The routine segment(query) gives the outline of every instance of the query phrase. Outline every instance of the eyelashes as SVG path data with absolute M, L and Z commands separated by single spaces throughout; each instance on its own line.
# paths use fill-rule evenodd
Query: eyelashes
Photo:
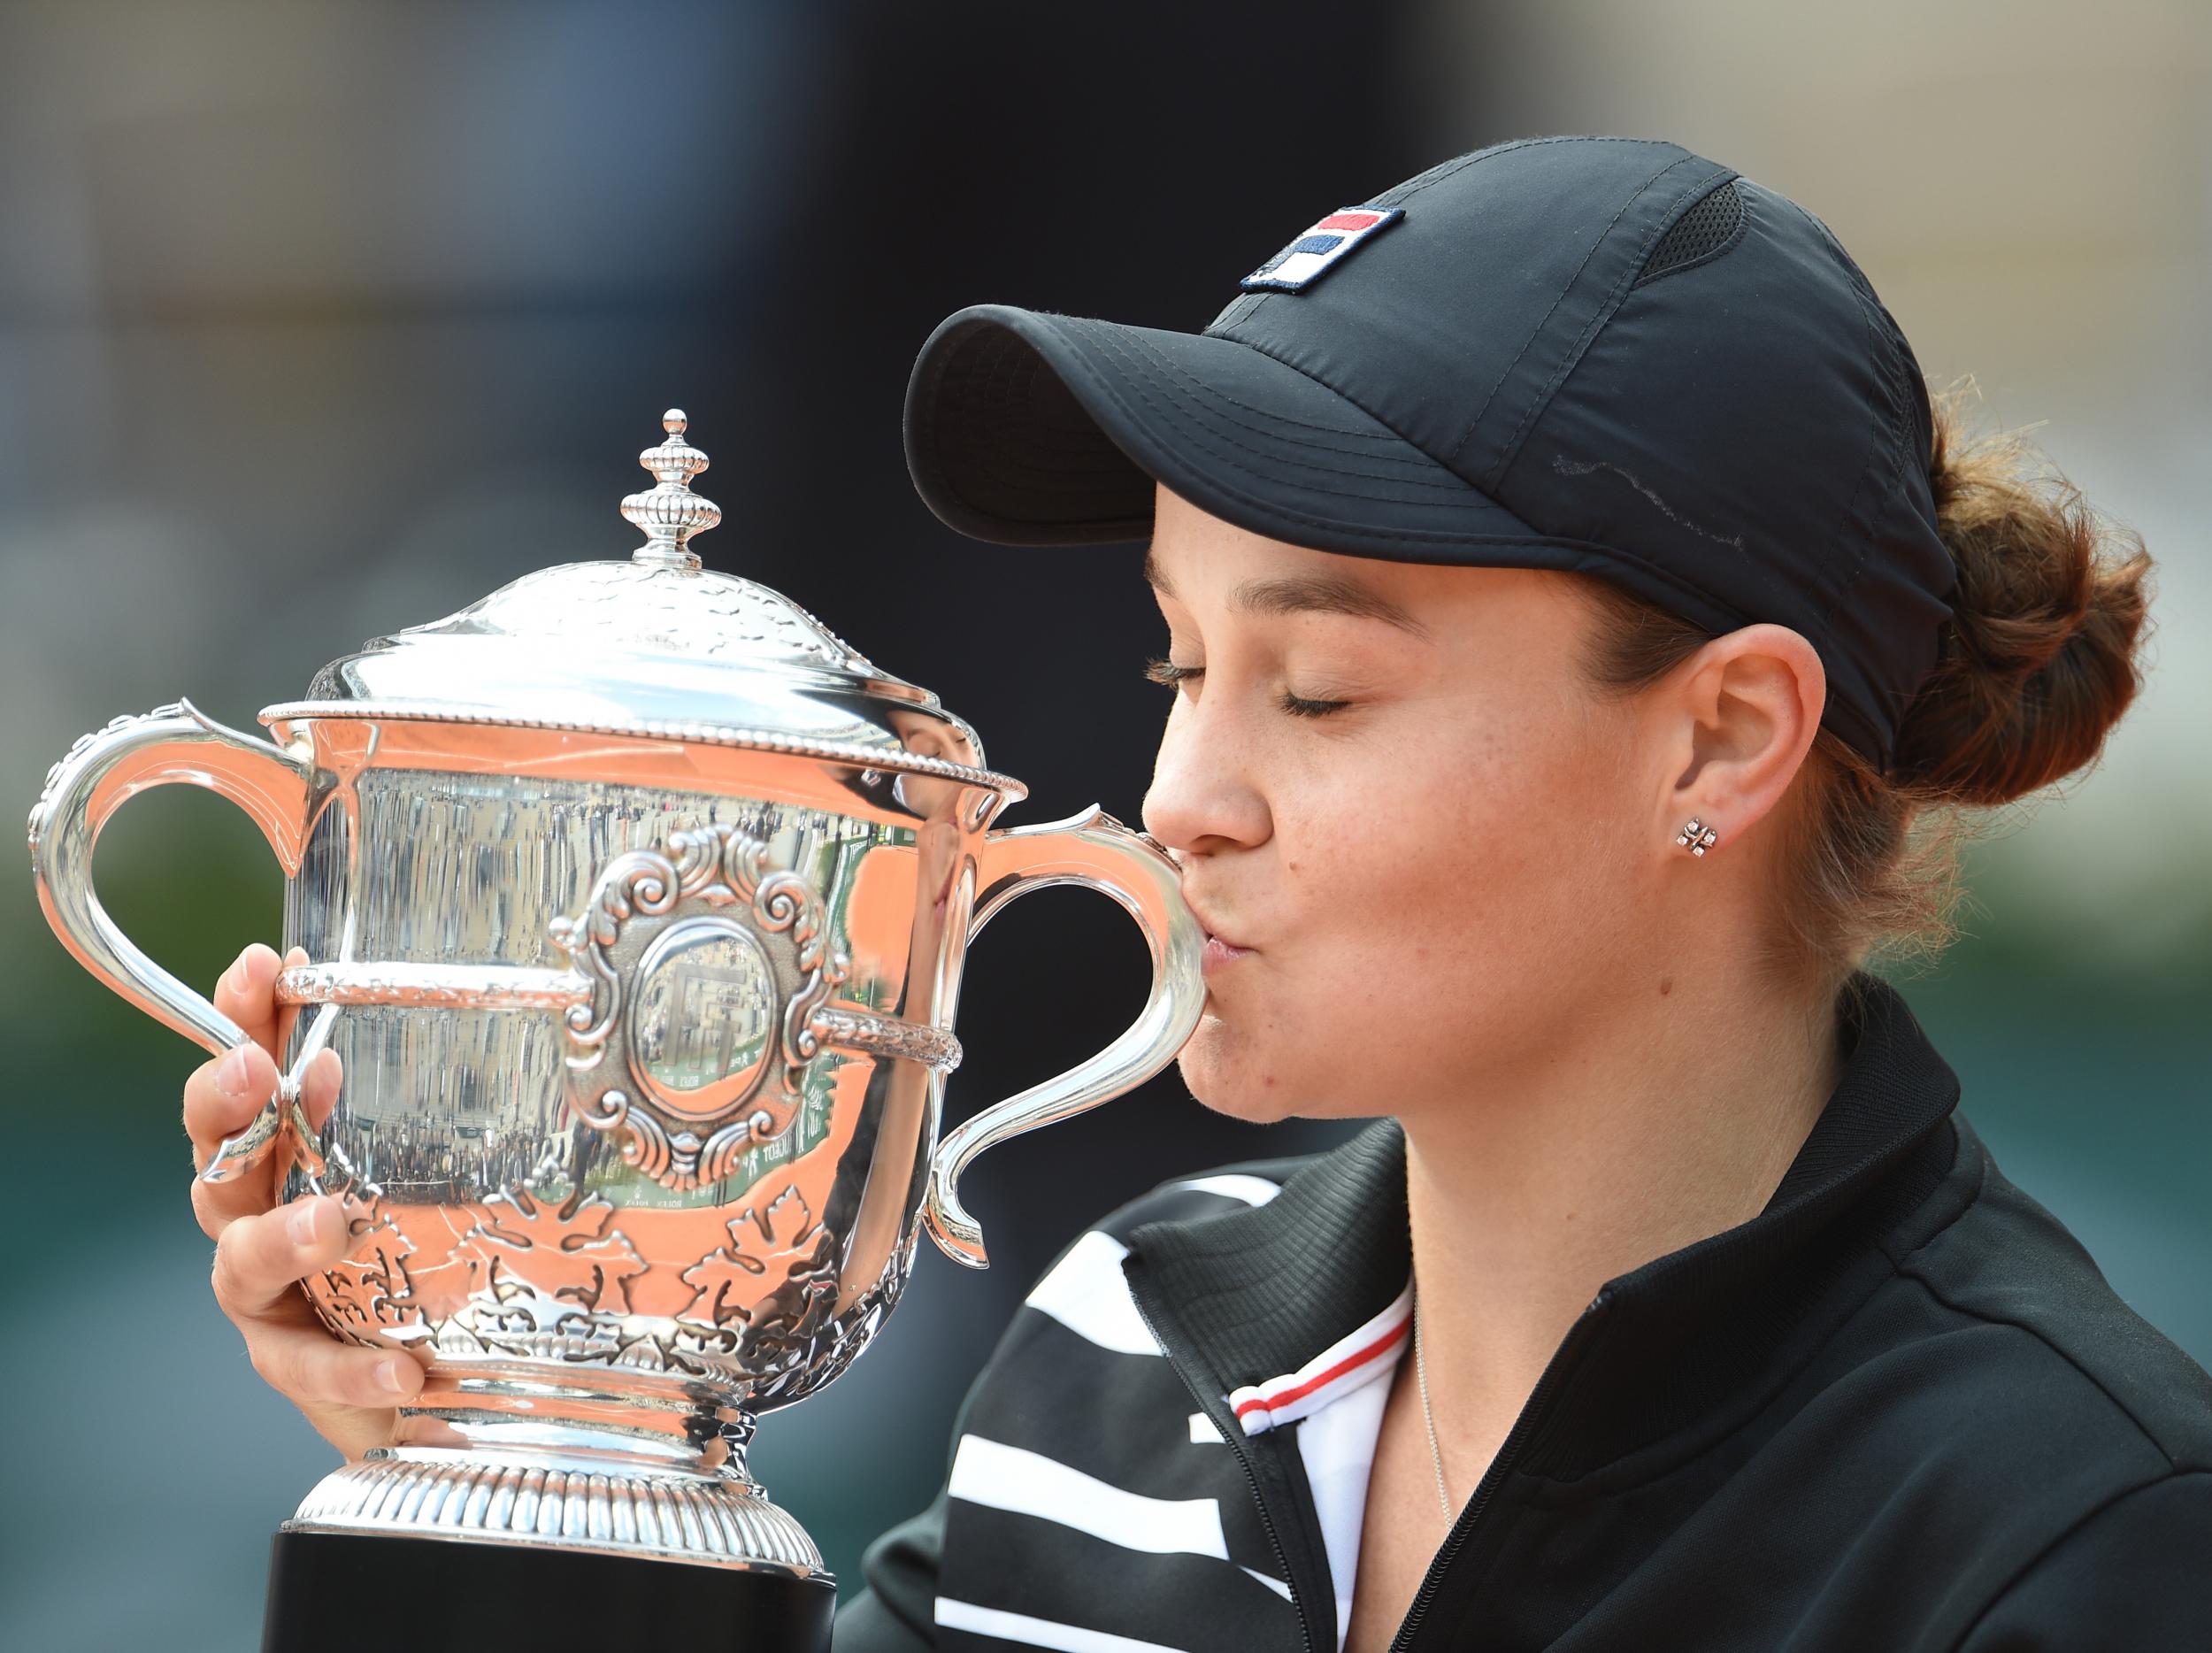
M 1150 681 L 1171 688 L 1202 678 L 1205 667 L 1180 665 L 1162 657 L 1150 657 L 1146 660 L 1143 674 Z M 1296 696 L 1286 691 L 1278 697 L 1277 703 L 1280 710 L 1292 716 L 1305 718 L 1318 718 L 1341 710 L 1353 703 L 1347 700 L 1311 699 Z
M 1188 667 L 1179 665 L 1163 657 L 1147 657 L 1142 673 L 1150 681 L 1165 686 L 1173 687 L 1188 679 L 1202 676 L 1204 667 Z

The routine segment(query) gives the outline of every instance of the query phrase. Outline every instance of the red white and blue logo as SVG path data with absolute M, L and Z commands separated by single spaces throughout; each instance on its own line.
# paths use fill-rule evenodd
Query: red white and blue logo
M 1362 245 L 1403 216 L 1403 208 L 1361 206 L 1341 209 L 1320 220 L 1239 283 L 1246 290 L 1299 291 L 1312 283 Z

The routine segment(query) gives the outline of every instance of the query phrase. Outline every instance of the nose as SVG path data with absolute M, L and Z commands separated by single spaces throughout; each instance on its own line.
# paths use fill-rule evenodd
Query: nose
M 1181 860 L 1185 856 L 1255 847 L 1265 841 L 1271 831 L 1269 811 L 1252 765 L 1254 742 L 1236 739 L 1228 717 L 1208 708 L 1225 704 L 1226 696 L 1178 700 L 1164 730 L 1152 778 L 1141 812 L 1146 830 Z

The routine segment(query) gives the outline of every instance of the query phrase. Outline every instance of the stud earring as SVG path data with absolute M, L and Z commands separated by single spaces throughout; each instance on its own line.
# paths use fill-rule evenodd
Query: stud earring
M 1693 855 L 1701 857 L 1708 848 L 1717 842 L 1717 831 L 1703 827 L 1700 819 L 1694 817 L 1674 841 L 1678 845 L 1687 847 Z

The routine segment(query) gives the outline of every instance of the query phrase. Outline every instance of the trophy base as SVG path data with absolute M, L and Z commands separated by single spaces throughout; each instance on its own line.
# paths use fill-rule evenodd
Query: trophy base
M 703 1566 L 558 1547 L 434 1538 L 280 1531 L 273 1541 L 262 1653 L 477 1653 L 503 1641 L 527 1646 L 533 1653 L 608 1653 L 608 1649 L 646 1646 L 694 1649 L 705 1653 L 829 1653 L 835 1591 L 826 1573 L 810 1578 L 746 1567 Z
M 572 1442 L 565 1457 L 511 1450 L 401 1448 L 382 1449 L 334 1471 L 311 1490 L 283 1529 L 285 1533 L 460 1542 L 477 1548 L 495 1544 L 579 1551 L 828 1580 L 819 1551 L 797 1520 L 772 1502 L 734 1459 L 718 1472 L 691 1472 L 657 1465 L 645 1471 L 622 1455 Z

